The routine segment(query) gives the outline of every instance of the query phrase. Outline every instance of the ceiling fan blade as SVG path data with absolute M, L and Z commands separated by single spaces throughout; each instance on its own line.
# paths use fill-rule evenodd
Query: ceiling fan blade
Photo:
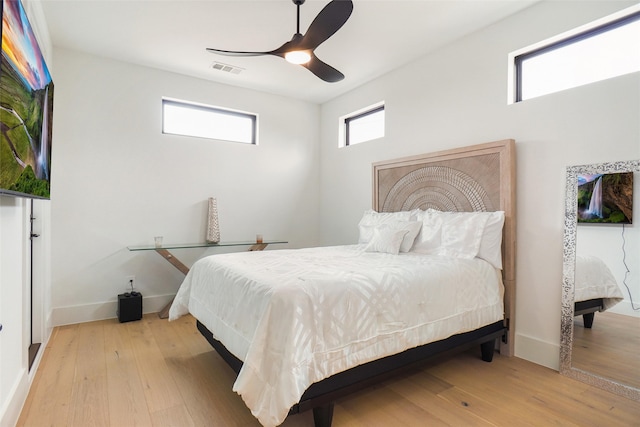
M 294 38 L 290 41 L 285 42 L 283 45 L 271 51 L 261 52 L 232 51 L 210 48 L 206 48 L 207 51 L 223 55 L 230 56 L 256 56 L 273 55 L 278 56 L 284 58 L 285 53 L 292 49 L 296 42 L 297 42 L 301 39 L 301 35 L 294 35 Z
M 281 46 L 271 51 L 264 53 L 267 54 L 274 55 L 279 57 L 284 58 L 286 53 L 291 50 L 295 50 L 297 48 L 297 44 L 301 37 L 299 34 L 295 34 L 291 41 L 287 41 Z
M 229 56 L 260 56 L 272 54 L 271 52 L 254 52 L 236 51 L 232 51 L 210 48 L 206 48 L 207 51 L 222 55 Z
M 339 30 L 346 22 L 350 16 L 353 10 L 353 2 L 350 0 L 333 0 L 325 6 L 311 23 L 306 33 L 300 43 L 301 48 L 313 50 Z
M 311 53 L 311 59 L 307 64 L 300 64 L 306 68 L 318 77 L 323 80 L 327 82 L 332 83 L 337 82 L 343 80 L 345 76 L 339 71 L 327 64 L 320 60 L 315 54 Z

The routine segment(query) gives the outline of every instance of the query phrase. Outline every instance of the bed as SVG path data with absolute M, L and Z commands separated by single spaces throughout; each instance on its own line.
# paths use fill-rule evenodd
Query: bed
M 595 315 L 595 312 L 607 310 L 623 300 L 623 295 L 611 271 L 601 258 L 590 255 L 577 255 L 576 260 L 574 310 L 574 316 L 583 316 L 584 328 L 592 328 Z
M 359 244 L 341 246 L 217 255 L 196 261 L 180 288 L 169 313 L 171 320 L 189 312 L 197 319 L 197 328 L 238 374 L 234 388 L 264 427 L 279 425 L 287 415 L 312 409 L 316 427 L 331 425 L 334 401 L 348 393 L 388 377 L 429 358 L 479 344 L 483 359 L 490 362 L 495 349 L 508 356 L 513 354 L 515 275 L 515 141 L 506 140 L 373 164 L 373 205 L 359 221 Z

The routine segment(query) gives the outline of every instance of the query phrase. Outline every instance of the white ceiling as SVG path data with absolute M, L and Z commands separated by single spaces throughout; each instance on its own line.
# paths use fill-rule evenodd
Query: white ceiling
M 232 85 L 254 89 L 318 103 L 327 101 L 455 40 L 500 20 L 538 1 L 537 0 L 355 0 L 352 16 L 341 29 L 315 51 L 319 58 L 345 74 L 345 79 L 337 83 L 326 83 L 301 66 L 292 65 L 275 56 L 251 57 L 228 57 L 206 52 L 206 47 L 230 50 L 267 51 L 275 49 L 290 39 L 296 31 L 296 6 L 288 0 L 40 0 L 53 45 L 74 50 Z M 305 33 L 312 20 L 329 0 L 308 0 L 301 7 L 301 33 Z M 238 75 L 211 68 L 216 61 L 242 68 Z

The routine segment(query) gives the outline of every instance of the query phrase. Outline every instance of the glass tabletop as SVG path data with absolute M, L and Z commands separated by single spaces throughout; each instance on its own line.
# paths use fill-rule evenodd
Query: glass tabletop
M 212 243 L 203 242 L 195 243 L 162 244 L 161 246 L 149 245 L 139 245 L 129 246 L 126 248 L 130 251 L 154 250 L 161 249 L 177 249 L 200 248 L 208 248 L 236 246 L 250 246 L 264 244 L 262 245 L 275 244 L 284 244 L 288 243 L 287 241 L 277 240 L 265 240 L 260 243 L 253 241 L 240 241 Z

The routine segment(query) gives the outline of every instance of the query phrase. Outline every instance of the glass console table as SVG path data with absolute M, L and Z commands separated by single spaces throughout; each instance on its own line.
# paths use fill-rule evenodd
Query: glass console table
M 236 242 L 202 243 L 164 244 L 160 246 L 151 245 L 129 246 L 126 248 L 130 251 L 154 251 L 161 255 L 166 260 L 185 275 L 189 272 L 189 268 L 183 263 L 172 253 L 168 250 L 184 249 L 207 248 L 216 248 L 240 246 L 249 246 L 248 251 L 262 251 L 270 244 L 284 244 L 288 243 L 287 241 L 275 240 L 265 240 L 261 242 L 240 241 Z M 159 318 L 167 318 L 173 300 L 158 313 Z

